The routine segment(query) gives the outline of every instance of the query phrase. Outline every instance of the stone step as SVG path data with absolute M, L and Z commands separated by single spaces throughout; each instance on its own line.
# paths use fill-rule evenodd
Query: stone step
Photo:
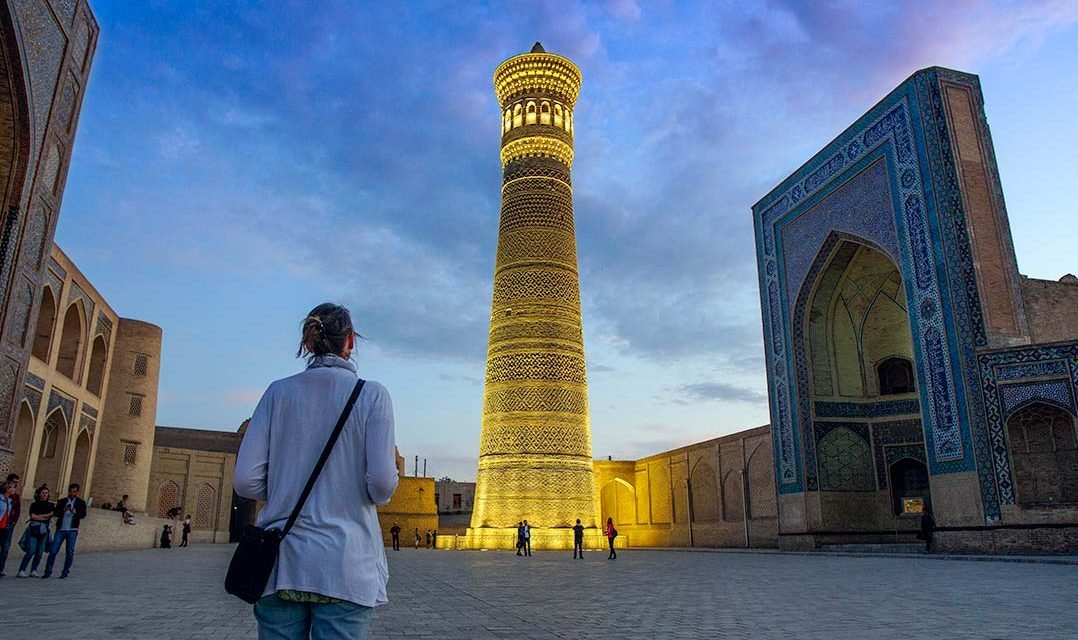
M 895 554 L 925 554 L 925 547 L 924 543 L 873 543 L 869 544 L 837 544 L 821 545 L 818 550 L 822 552 L 845 553 Z

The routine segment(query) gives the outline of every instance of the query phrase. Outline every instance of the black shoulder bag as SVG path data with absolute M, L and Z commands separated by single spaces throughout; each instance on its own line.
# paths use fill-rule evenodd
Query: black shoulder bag
M 303 490 L 296 505 L 282 529 L 266 529 L 253 525 L 246 525 L 230 563 L 225 580 L 225 588 L 227 592 L 253 605 L 261 598 L 278 558 L 280 543 L 293 527 L 351 412 L 365 382 L 359 378 Z

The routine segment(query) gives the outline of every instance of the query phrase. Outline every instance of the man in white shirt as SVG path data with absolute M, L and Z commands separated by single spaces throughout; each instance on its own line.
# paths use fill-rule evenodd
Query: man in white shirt
M 64 564 L 60 579 L 67 578 L 73 563 L 80 522 L 86 516 L 87 510 L 86 504 L 79 496 L 81 488 L 79 484 L 73 482 L 69 487 L 68 497 L 58 500 L 54 514 L 56 518 L 56 530 L 42 579 L 50 577 L 61 545 L 66 543 Z

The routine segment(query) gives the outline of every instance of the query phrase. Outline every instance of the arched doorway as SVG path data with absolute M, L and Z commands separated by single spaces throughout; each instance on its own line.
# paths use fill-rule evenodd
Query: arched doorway
M 902 458 L 890 466 L 889 475 L 892 497 L 892 506 L 895 516 L 918 514 L 922 513 L 926 507 L 930 507 L 929 477 L 927 467 L 923 462 L 909 458 Z
M 69 428 L 66 417 L 60 409 L 56 409 L 46 418 L 38 453 L 37 467 L 34 480 L 35 487 L 46 483 L 55 497 L 63 494 L 61 474 L 66 453 Z
M 34 335 L 32 347 L 32 355 L 43 362 L 48 363 L 51 345 L 56 318 L 56 311 L 57 307 L 54 295 L 51 288 L 46 286 L 43 291 L 42 300 Z
M 70 305 L 65 313 L 63 321 L 56 365 L 56 370 L 70 379 L 77 382 L 81 363 L 81 348 L 83 341 L 83 321 L 81 304 L 75 303 Z
M 87 494 L 89 490 L 86 485 L 87 475 L 92 444 L 92 440 L 88 429 L 83 429 L 76 440 L 72 465 L 72 469 L 69 479 L 69 483 L 78 483 L 83 489 L 84 494 Z
M 1015 411 L 1007 421 L 1008 444 L 1013 466 L 1018 504 L 1023 505 L 1047 506 L 1078 502 L 1078 436 L 1076 432 L 1074 416 L 1062 408 L 1043 402 L 1033 402 Z

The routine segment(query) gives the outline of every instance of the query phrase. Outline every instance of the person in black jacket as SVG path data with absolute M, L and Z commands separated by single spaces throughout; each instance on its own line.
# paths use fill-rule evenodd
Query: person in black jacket
M 393 526 L 390 530 L 392 541 L 392 546 L 393 550 L 398 551 L 400 550 L 400 535 L 401 529 L 398 524 L 394 522 Z
M 50 578 L 61 545 L 66 542 L 64 566 L 60 578 L 68 577 L 74 558 L 80 521 L 86 517 L 87 509 L 86 504 L 79 496 L 81 488 L 79 484 L 73 482 L 69 487 L 68 496 L 57 501 L 54 513 L 56 530 L 43 578 Z

